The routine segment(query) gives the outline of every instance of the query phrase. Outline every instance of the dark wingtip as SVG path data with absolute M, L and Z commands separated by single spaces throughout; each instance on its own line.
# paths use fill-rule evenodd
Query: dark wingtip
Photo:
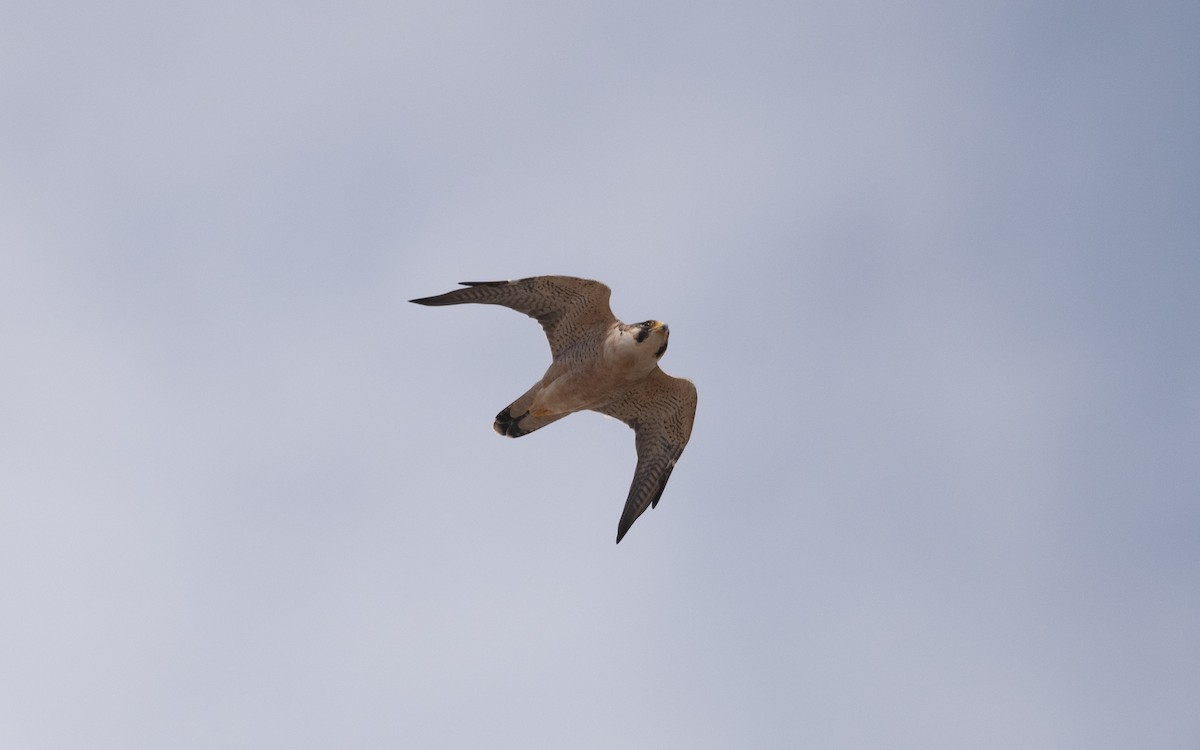
M 477 286 L 499 286 L 508 284 L 508 281 L 462 281 L 458 284 L 465 286 L 472 287 Z
M 455 292 L 449 292 L 444 294 L 428 297 L 409 300 L 409 302 L 426 306 L 441 306 L 458 304 L 463 301 L 454 298 Z

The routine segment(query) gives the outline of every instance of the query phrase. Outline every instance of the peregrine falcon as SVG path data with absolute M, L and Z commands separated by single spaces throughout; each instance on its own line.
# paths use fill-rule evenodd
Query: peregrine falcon
M 609 307 L 610 288 L 598 281 L 564 276 L 539 276 L 512 281 L 460 282 L 465 287 L 437 296 L 411 300 L 418 304 L 436 306 L 475 303 L 503 305 L 537 319 L 548 338 L 553 361 L 542 378 L 495 417 L 495 432 L 513 438 L 523 436 L 577 411 L 592 410 L 618 419 L 633 427 L 638 458 L 633 480 L 619 523 L 616 540 L 618 544 L 634 522 L 648 507 L 655 507 L 692 431 L 698 391 L 690 380 L 669 376 L 657 366 L 667 348 L 669 333 L 667 324 L 654 320 L 626 325 L 615 318 Z

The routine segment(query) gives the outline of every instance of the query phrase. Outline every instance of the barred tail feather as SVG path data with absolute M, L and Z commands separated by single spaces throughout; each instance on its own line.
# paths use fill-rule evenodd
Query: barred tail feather
M 541 386 L 540 382 L 499 413 L 496 417 L 493 428 L 500 435 L 516 438 L 525 435 L 564 417 L 566 413 L 538 417 L 528 413 L 534 399 Z

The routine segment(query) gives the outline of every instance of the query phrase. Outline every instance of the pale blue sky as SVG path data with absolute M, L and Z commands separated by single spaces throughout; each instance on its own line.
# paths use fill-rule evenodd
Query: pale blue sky
M 1195 748 L 1200 742 L 1200 54 L 1200 6 L 1190 3 L 200 3 L 7 4 L 0 43 L 0 746 L 16 748 L 732 748 Z M 596 277 L 613 287 L 612 309 L 623 320 L 665 319 L 673 331 L 663 368 L 698 384 L 696 431 L 658 507 L 642 517 L 619 548 L 612 541 L 635 460 L 632 432 L 595 414 L 578 415 L 514 442 L 491 433 L 492 416 L 540 376 L 549 354 L 537 324 L 500 307 L 419 308 L 404 300 L 448 291 L 459 281 L 548 273 Z

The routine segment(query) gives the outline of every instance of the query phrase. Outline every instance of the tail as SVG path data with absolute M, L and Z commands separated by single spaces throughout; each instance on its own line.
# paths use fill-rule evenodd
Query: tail
M 541 387 L 540 382 L 499 413 L 496 417 L 493 429 L 500 435 L 516 438 L 525 435 L 562 418 L 568 414 L 563 413 L 546 416 L 535 416 L 529 413 L 534 397 Z

